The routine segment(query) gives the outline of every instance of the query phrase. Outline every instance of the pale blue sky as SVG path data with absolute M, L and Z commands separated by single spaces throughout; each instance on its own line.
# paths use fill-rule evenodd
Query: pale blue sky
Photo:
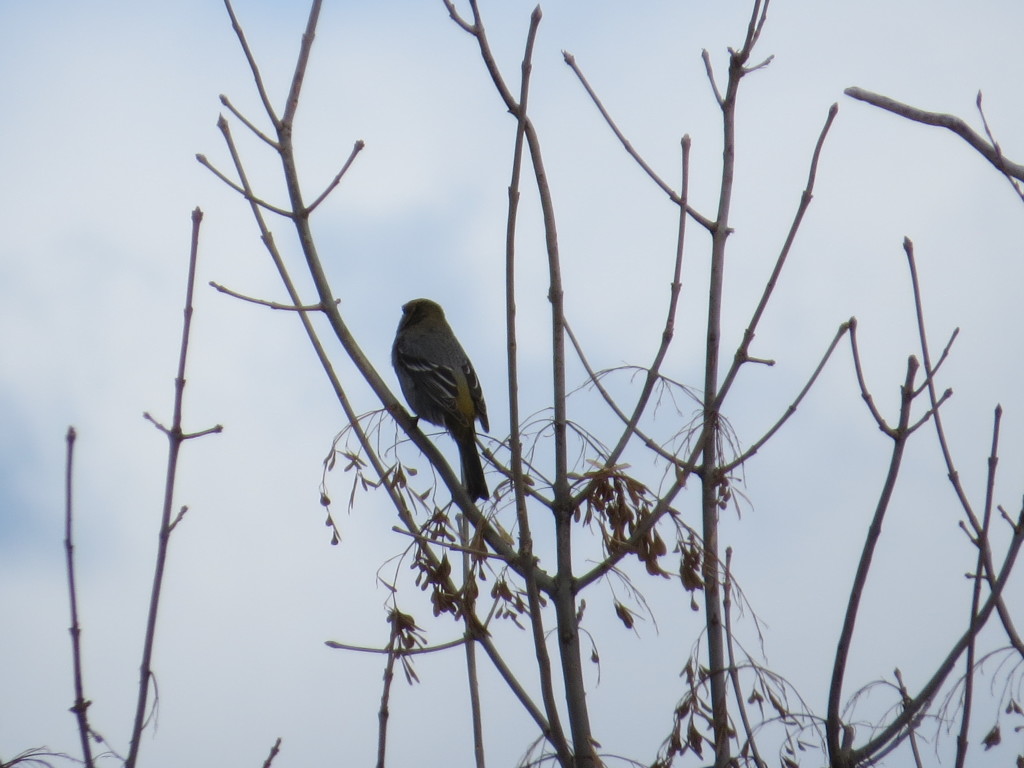
M 140 414 L 169 418 L 192 207 L 205 210 L 186 410 L 187 429 L 225 424 L 225 432 L 185 447 L 177 501 L 193 510 L 174 536 L 156 660 L 161 696 L 159 729 L 142 749 L 145 766 L 260 765 L 278 734 L 285 748 L 276 765 L 369 764 L 374 754 L 380 663 L 324 648 L 324 639 L 379 645 L 387 638 L 376 568 L 400 546 L 383 501 L 371 496 L 352 516 L 338 510 L 346 542 L 331 548 L 317 501 L 320 463 L 343 419 L 294 318 L 233 301 L 204 287 L 209 279 L 270 300 L 284 296 L 244 204 L 193 160 L 198 151 L 226 171 L 230 163 L 216 127 L 221 92 L 261 124 L 256 97 L 222 5 L 212 0 L 163 3 L 0 2 L 0 226 L 0 643 L 0 758 L 35 745 L 75 751 L 62 546 L 63 433 L 77 427 L 77 536 L 90 710 L 96 728 L 125 751 L 162 486 L 165 443 Z M 905 359 L 917 351 L 902 237 L 916 242 L 934 346 L 963 329 L 942 383 L 957 390 L 946 416 L 968 490 L 980 500 L 993 406 L 1005 406 L 1002 503 L 1014 511 L 1022 492 L 1024 399 L 1020 385 L 1023 208 L 1003 178 L 953 135 L 898 120 L 841 95 L 852 84 L 978 123 L 973 100 L 984 89 L 987 115 L 1008 156 L 1024 159 L 1020 3 L 889 2 L 829 3 L 775 0 L 759 51 L 776 61 L 743 83 L 725 334 L 730 354 L 788 228 L 828 106 L 838 100 L 841 110 L 823 154 L 814 203 L 752 352 L 779 365 L 744 372 L 729 416 L 748 445 L 784 410 L 841 322 L 856 314 L 878 406 L 894 415 Z M 307 197 L 316 196 L 360 138 L 367 147 L 313 224 L 324 260 L 362 347 L 393 384 L 388 352 L 402 302 L 421 294 L 442 301 L 484 381 L 494 435 L 506 434 L 502 295 L 505 208 L 514 126 L 490 86 L 474 46 L 437 2 L 325 3 L 296 135 Z M 693 136 L 692 202 L 710 216 L 717 193 L 720 127 L 699 54 L 707 47 L 723 82 L 727 46 L 739 44 L 749 7 L 741 2 L 564 2 L 544 3 L 531 98 L 557 205 L 569 317 L 597 367 L 649 361 L 661 330 L 676 223 L 670 204 L 621 151 L 561 58 L 570 50 L 636 146 L 675 187 L 681 134 Z M 885 463 L 887 446 L 858 397 L 845 346 L 792 423 L 747 469 L 743 518 L 724 517 L 738 577 L 768 629 L 767 659 L 795 682 L 818 712 L 845 597 Z M 862 683 L 900 668 L 916 685 L 963 625 L 971 558 L 930 432 L 914 443 L 869 589 L 850 674 Z M 700 620 L 677 592 L 653 585 L 659 632 L 645 622 L 638 637 L 609 623 L 600 588 L 588 610 L 604 663 L 592 691 L 596 732 L 607 750 L 649 762 L 669 727 L 678 655 L 695 640 Z M 461 655 L 420 661 L 421 686 L 396 685 L 392 708 L 394 765 L 467 764 Z M 532 183 L 523 183 L 520 290 L 526 413 L 546 406 L 546 276 Z M 307 10 L 289 2 L 235 3 L 277 104 L 282 100 Z M 678 330 L 666 372 L 693 387 L 701 382 L 706 236 L 691 225 Z M 492 764 L 513 765 L 533 735 L 529 725 L 487 669 Z M 532 2 L 480 0 L 501 65 L 514 83 Z M 275 160 L 234 123 L 255 185 L 274 201 L 284 200 Z M 498 639 L 523 646 L 511 659 L 529 669 L 526 636 L 500 628 Z M 1006 765 L 1021 737 L 1006 728 L 1007 745 L 984 758 Z M 608 427 L 584 395 L 575 417 Z M 289 259 L 298 254 L 285 225 L 271 222 Z M 359 411 L 376 407 L 362 386 L 350 383 Z M 458 633 L 444 622 L 429 625 L 438 643 Z M 407 604 L 428 624 L 429 608 L 410 592 Z

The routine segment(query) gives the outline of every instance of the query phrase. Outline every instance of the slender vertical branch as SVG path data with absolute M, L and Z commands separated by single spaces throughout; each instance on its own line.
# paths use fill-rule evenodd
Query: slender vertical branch
M 485 752 L 483 738 L 482 711 L 477 665 L 475 637 L 477 633 L 476 628 L 479 624 L 473 613 L 473 603 L 470 596 L 476 593 L 473 574 L 472 557 L 468 549 L 471 545 L 469 522 L 465 515 L 459 515 L 460 540 L 465 549 L 462 553 L 462 588 L 463 600 L 467 603 L 464 607 L 465 641 L 464 645 L 466 657 L 474 751 L 474 763 L 476 768 L 485 768 Z
M 918 746 L 915 728 L 913 724 L 908 727 L 908 736 L 916 768 L 923 768 L 923 764 Z M 894 673 L 901 696 L 905 707 L 911 703 L 911 698 L 903 679 L 900 669 L 896 668 Z
M 394 668 L 397 657 L 396 647 L 398 636 L 397 622 L 393 622 L 391 634 L 387 648 L 387 658 L 383 675 L 383 682 L 380 706 L 378 712 L 378 743 L 377 768 L 386 768 L 386 752 L 388 725 L 390 713 L 389 709 L 390 693 L 394 675 Z
M 902 463 L 906 443 L 910 435 L 909 427 L 914 388 L 914 381 L 918 367 L 916 359 L 912 357 L 908 361 L 906 378 L 901 391 L 901 405 L 898 425 L 894 431 L 889 467 L 863 547 L 861 556 L 851 590 L 836 653 L 830 687 L 826 723 L 826 737 L 829 754 L 834 768 L 843 768 L 854 764 L 850 760 L 848 747 L 842 743 L 841 734 L 844 730 L 841 715 L 842 690 L 857 616 L 876 546 L 881 534 L 882 524 L 889 506 Z
M 519 548 L 527 594 L 532 635 L 543 702 L 550 727 L 551 741 L 562 765 L 569 768 L 572 757 L 562 729 L 554 688 L 540 596 L 536 575 L 537 569 L 529 517 L 526 504 L 520 422 L 518 348 L 516 324 L 516 253 L 515 249 L 522 163 L 527 124 L 527 111 L 533 52 L 541 15 L 538 7 L 532 15 L 523 59 L 511 182 L 509 186 L 509 204 L 506 233 L 506 321 L 511 464 L 512 482 L 518 526 Z
M 976 623 L 981 600 L 982 583 L 985 564 L 985 547 L 988 541 L 996 471 L 998 460 L 998 442 L 1002 411 L 1001 406 L 995 408 L 991 450 L 988 460 L 988 468 L 985 503 L 981 530 L 976 534 L 978 552 L 975 570 L 968 627 Z M 956 768 L 963 768 L 969 747 L 969 732 L 973 700 L 976 648 L 976 636 L 972 635 L 965 654 L 964 689 L 960 731 L 957 738 L 955 764 Z
M 286 103 L 285 112 L 280 125 L 290 132 L 298 106 L 301 89 L 307 67 L 322 4 L 322 0 L 313 0 L 305 29 L 301 41 L 299 54 L 296 61 L 296 65 Z
M 760 30 L 759 20 L 768 8 L 757 0 L 753 6 L 743 47 L 731 52 L 727 87 L 721 103 L 723 132 L 722 172 L 717 214 L 713 228 L 706 337 L 701 470 L 702 537 L 704 546 L 703 573 L 705 596 L 705 618 L 710 676 L 713 736 L 716 768 L 723 768 L 731 762 L 727 667 L 721 600 L 718 517 L 722 477 L 719 471 L 720 458 L 718 454 L 721 404 L 718 398 L 722 308 L 725 268 L 726 242 L 731 231 L 729 223 L 735 169 L 737 96 L 740 83 L 747 71 L 746 65 Z
M 749 718 L 747 713 L 739 677 L 739 670 L 735 660 L 734 637 L 731 620 L 732 592 L 732 576 L 731 571 L 732 547 L 726 547 L 726 564 L 723 591 L 723 606 L 730 678 L 737 707 L 754 763 L 757 768 L 767 768 L 767 764 L 760 755 Z
M 126 768 L 134 768 L 137 760 L 142 732 L 145 724 L 149 687 L 153 675 L 152 658 L 157 618 L 171 532 L 174 526 L 171 515 L 179 451 L 184 440 L 200 435 L 220 431 L 220 426 L 192 435 L 183 434 L 182 425 L 183 396 L 186 381 L 185 373 L 193 309 L 193 298 L 200 226 L 203 216 L 201 209 L 197 208 L 192 212 L 192 232 L 182 332 L 175 388 L 172 423 L 170 428 L 161 428 L 168 440 L 168 454 L 163 504 L 157 552 L 140 671 L 138 696 L 129 752 L 125 764 Z
M 280 751 L 282 740 L 279 736 L 275 741 L 274 745 L 272 745 L 271 749 L 263 765 L 263 768 L 270 768 L 274 760 Z
M 274 110 L 264 84 L 263 79 L 253 54 L 244 35 L 244 31 L 238 21 L 231 4 L 230 0 L 223 0 L 234 30 L 239 40 L 253 76 L 261 101 L 268 116 L 276 129 L 281 122 Z M 250 124 L 250 128 L 259 135 L 261 134 Z
M 73 500 L 72 479 L 74 445 L 77 437 L 75 429 L 69 426 L 66 437 L 65 494 L 65 540 L 66 562 L 71 618 L 70 632 L 72 645 L 75 700 L 71 711 L 75 714 L 82 748 L 83 762 L 86 768 L 91 768 L 94 764 L 91 750 L 90 735 L 91 731 L 88 721 L 87 710 L 91 703 L 85 699 L 83 680 L 80 637 L 81 631 L 78 618 L 77 596 L 73 553 L 72 518 Z
M 517 102 L 502 75 L 493 54 L 476 0 L 469 0 L 473 16 L 473 24 L 463 21 L 449 0 L 444 1 L 454 21 L 477 40 L 481 57 L 494 85 L 510 113 L 518 120 L 529 150 L 541 206 L 548 263 L 549 283 L 548 298 L 551 304 L 554 451 L 555 460 L 554 503 L 556 550 L 556 575 L 550 593 L 554 603 L 565 693 L 577 766 L 587 768 L 596 764 L 587 708 L 576 612 L 576 586 L 572 563 L 572 500 L 568 478 L 564 301 L 555 211 L 538 135 L 522 104 Z M 531 29 L 540 22 L 541 12 L 538 5 L 531 16 Z
M 687 203 L 689 191 L 689 161 L 691 142 L 690 135 L 684 135 L 681 141 L 681 192 L 674 265 L 666 319 L 662 333 L 662 339 L 651 366 L 647 370 L 643 386 L 635 404 L 633 412 L 629 417 L 617 444 L 613 447 L 604 463 L 607 469 L 616 464 L 632 437 L 636 434 L 640 419 L 646 409 L 659 378 L 661 367 L 674 337 L 675 321 L 682 284 L 681 280 L 687 217 Z M 577 494 L 578 499 L 586 498 L 592 490 L 589 486 Z M 598 482 L 596 478 L 591 484 Z M 591 376 L 597 385 L 595 377 Z
M 983 558 L 984 575 L 990 581 L 996 578 L 990 543 L 987 537 L 981 535 L 982 526 L 961 482 L 944 429 L 942 417 L 937 405 L 940 400 L 935 383 L 935 372 L 945 359 L 949 348 L 948 344 L 936 365 L 932 365 L 927 331 L 924 319 L 923 300 L 919 281 L 913 242 L 908 238 L 904 238 L 904 247 L 911 279 L 920 344 L 927 375 L 926 382 L 930 401 L 935 412 L 934 421 L 938 443 L 947 469 L 947 476 L 967 517 Z M 1004 600 L 999 600 L 997 604 L 998 614 L 1011 643 L 1020 655 L 1024 657 L 1024 643 L 1019 634 Z M 952 334 L 955 339 L 959 329 Z

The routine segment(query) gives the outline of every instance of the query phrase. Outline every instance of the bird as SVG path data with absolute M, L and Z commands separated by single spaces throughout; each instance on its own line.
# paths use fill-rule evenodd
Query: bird
M 490 498 L 476 442 L 475 424 L 478 419 L 484 431 L 489 431 L 486 407 L 481 386 L 472 364 L 448 323 L 442 306 L 431 300 L 419 297 L 404 304 L 392 351 L 392 362 L 403 393 L 410 407 L 417 416 L 446 429 L 458 446 L 463 480 L 467 492 L 474 501 Z

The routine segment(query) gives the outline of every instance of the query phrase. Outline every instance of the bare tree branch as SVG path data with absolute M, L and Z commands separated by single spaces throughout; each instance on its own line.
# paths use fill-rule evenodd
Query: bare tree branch
M 243 114 L 232 104 L 226 95 L 222 94 L 219 97 L 222 104 L 244 125 L 255 135 L 276 151 L 279 149 L 279 144 L 273 139 L 268 136 L 257 127 Z
M 972 626 L 976 621 L 981 599 L 982 577 L 985 556 L 982 541 L 988 542 L 989 535 L 998 453 L 999 431 L 1002 413 L 1001 407 L 997 405 L 994 415 L 992 442 L 988 463 L 985 504 L 981 529 L 979 533 L 978 549 L 968 626 Z M 976 645 L 976 637 L 972 635 L 966 648 L 963 702 L 961 710 L 961 727 L 957 739 L 955 763 L 956 768 L 963 768 L 969 747 L 969 732 L 973 700 Z
M 934 383 L 934 372 L 944 360 L 949 348 L 956 336 L 955 332 L 935 367 L 931 365 L 931 357 L 924 317 L 923 300 L 919 282 L 913 242 L 905 237 L 904 246 L 911 278 L 919 337 L 922 355 L 928 376 L 926 380 L 929 396 L 935 415 L 936 434 L 947 470 L 947 474 L 958 500 L 968 519 L 983 558 L 984 572 L 990 582 L 996 577 L 988 537 L 983 535 L 983 527 L 976 514 L 961 483 L 938 409 L 940 400 Z M 1011 643 L 1020 655 L 1024 658 L 1024 643 L 1017 630 L 1008 609 L 1000 599 L 997 603 L 998 614 Z
M 660 345 L 650 366 L 647 370 L 644 383 L 632 413 L 626 420 L 608 394 L 591 374 L 591 379 L 601 390 L 606 400 L 627 424 L 618 442 L 613 448 L 605 462 L 606 468 L 616 465 L 633 434 L 638 434 L 637 426 L 649 402 L 673 337 L 680 293 L 686 226 L 689 183 L 689 168 L 690 136 L 684 135 L 681 144 L 681 188 L 680 207 L 673 275 L 667 312 Z M 579 494 L 580 499 L 590 494 L 589 487 Z M 653 441 L 642 438 L 649 447 Z M 573 339 L 574 345 L 580 353 L 579 344 Z
M 281 737 L 278 737 L 271 749 L 264 763 L 262 768 L 270 768 L 274 760 L 279 753 L 282 741 Z
M 727 546 L 725 577 L 723 587 L 723 605 L 728 655 L 730 678 L 737 707 L 755 765 L 759 768 L 767 768 L 767 764 L 760 755 L 745 705 L 744 696 L 740 683 L 738 667 L 736 663 L 734 648 L 734 637 L 731 614 L 732 573 L 731 569 L 732 553 L 732 548 Z
M 717 396 L 717 405 L 720 409 L 742 365 L 753 360 L 749 355 L 749 348 L 755 336 L 756 330 L 776 286 L 806 212 L 812 200 L 818 165 L 826 137 L 838 113 L 838 105 L 834 104 L 830 107 L 826 120 L 817 140 L 812 156 L 806 185 L 801 195 L 800 202 L 784 243 L 775 263 L 772 274 L 766 284 L 760 300 L 744 333 L 743 339 L 734 356 L 733 362 L 723 381 Z
M 850 321 L 841 324 L 825 352 L 810 377 L 796 397 L 783 414 L 765 434 L 741 454 L 731 461 L 723 464 L 720 470 L 723 473 L 728 473 L 744 463 L 755 454 L 769 441 L 797 410 L 801 402 L 814 385 L 842 338 L 850 329 Z
M 250 68 L 253 78 L 266 113 L 275 127 L 279 129 L 280 121 L 274 110 L 264 85 L 263 79 L 251 50 L 245 37 L 244 32 L 237 19 L 232 6 L 230 0 L 224 0 L 226 9 L 228 13 L 234 30 Z M 246 120 L 246 126 L 250 125 Z
M 69 427 L 66 436 L 65 493 L 65 537 L 66 565 L 71 616 L 70 632 L 72 643 L 73 671 L 75 700 L 71 710 L 76 718 L 81 744 L 84 765 L 88 768 L 94 768 L 90 739 L 91 729 L 89 725 L 87 711 L 92 702 L 86 700 L 84 692 L 80 637 L 81 631 L 78 619 L 78 606 L 74 564 L 72 527 L 73 509 L 72 472 L 73 464 L 74 446 L 77 435 L 74 427 Z
M 674 203 L 681 206 L 684 210 L 706 229 L 711 232 L 713 222 L 688 205 L 684 197 L 674 191 L 651 167 L 636 150 L 615 122 L 577 64 L 573 54 L 563 50 L 563 57 L 566 64 L 570 67 L 581 83 L 605 121 L 623 146 L 626 151 L 643 170 Z
M 996 146 L 987 142 L 960 118 L 949 114 L 926 111 L 858 87 L 849 87 L 843 92 L 852 98 L 862 101 L 910 120 L 928 125 L 945 128 L 958 135 L 1001 172 L 1015 179 L 1024 181 L 1024 166 L 1013 162 L 1004 157 Z
M 914 698 L 905 704 L 903 711 L 888 725 L 879 731 L 862 747 L 844 753 L 845 762 L 838 763 L 837 768 L 860 765 L 875 756 L 896 740 L 905 737 L 909 725 L 916 721 L 922 711 L 934 698 L 971 640 L 985 625 L 1002 598 L 1002 593 L 1011 575 L 1024 540 L 1024 508 L 1023 506 L 1014 525 L 1014 531 L 1008 546 L 1000 571 L 990 585 L 990 593 L 979 610 L 974 622 L 954 645 L 928 681 Z
M 563 765 L 568 766 L 571 760 L 571 751 L 563 730 L 556 698 L 541 601 L 531 527 L 526 501 L 526 486 L 524 479 L 520 414 L 518 349 L 516 321 L 516 238 L 522 164 L 527 130 L 527 115 L 533 54 L 541 16 L 539 5 L 532 14 L 521 69 L 521 80 L 511 178 L 508 193 L 509 203 L 506 231 L 506 341 L 510 427 L 511 476 L 519 538 L 519 552 L 523 562 L 531 631 L 542 698 L 548 723 L 551 744 Z M 459 22 L 457 14 L 449 7 L 452 18 Z M 473 34 L 482 27 L 477 26 L 470 30 Z
M 198 162 L 212 172 L 218 179 L 250 201 L 269 211 L 286 218 L 294 218 L 294 213 L 269 203 L 254 195 L 251 190 L 247 190 L 234 182 L 212 164 L 204 154 L 197 154 L 196 158 Z M 224 130 L 223 125 L 227 124 L 222 116 L 218 122 L 218 127 Z
M 172 425 L 164 431 L 168 439 L 168 454 L 164 495 L 157 552 L 139 678 L 138 697 L 129 751 L 125 764 L 126 768 L 135 768 L 145 723 L 149 687 L 153 678 L 152 659 L 158 610 L 163 582 L 170 536 L 173 525 L 172 516 L 173 497 L 179 453 L 182 443 L 188 438 L 182 429 L 183 396 L 186 381 L 185 370 L 190 337 L 199 234 L 203 213 L 197 207 L 192 214 L 192 233 L 185 301 L 184 315 L 175 388 Z M 216 427 L 196 434 L 206 434 L 217 431 Z
M 232 290 L 214 281 L 210 281 L 208 284 L 219 292 L 247 302 L 267 307 L 274 310 L 304 312 L 316 312 L 323 311 L 323 305 L 319 303 L 301 306 L 289 305 L 271 301 L 250 297 Z M 336 303 L 341 301 L 336 299 Z
M 828 701 L 828 711 L 826 723 L 826 736 L 829 755 L 834 768 L 843 768 L 857 764 L 849 755 L 849 750 L 842 743 L 840 738 L 844 728 L 840 715 L 842 692 L 847 662 L 851 648 L 854 628 L 876 545 L 881 535 L 882 524 L 890 503 L 900 469 L 907 440 L 910 435 L 908 430 L 913 399 L 914 379 L 919 366 L 914 358 L 909 358 L 904 385 L 901 389 L 901 404 L 898 423 L 892 434 L 893 443 L 889 467 L 863 547 L 861 556 L 851 590 L 836 653 Z
M 356 141 L 350 154 L 340 170 L 324 190 L 307 209 L 307 213 L 313 212 L 329 195 L 337 186 L 354 161 L 358 153 L 366 146 L 362 140 Z
M 1001 159 L 1005 159 L 1002 153 L 1001 147 L 995 138 L 991 129 L 984 111 L 982 103 L 983 99 L 981 90 L 979 91 L 976 100 L 976 105 L 987 137 L 997 156 Z M 1024 189 L 1018 180 L 1014 178 L 1004 170 L 1004 174 L 1013 189 L 1021 200 L 1024 201 Z

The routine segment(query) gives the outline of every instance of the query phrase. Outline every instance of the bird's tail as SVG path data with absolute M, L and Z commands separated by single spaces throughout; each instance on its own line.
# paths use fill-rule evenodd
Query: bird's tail
M 459 448 L 463 482 L 470 497 L 474 500 L 485 499 L 489 498 L 489 491 L 487 486 L 481 461 L 475 441 L 475 436 L 472 432 L 464 438 L 457 440 Z

